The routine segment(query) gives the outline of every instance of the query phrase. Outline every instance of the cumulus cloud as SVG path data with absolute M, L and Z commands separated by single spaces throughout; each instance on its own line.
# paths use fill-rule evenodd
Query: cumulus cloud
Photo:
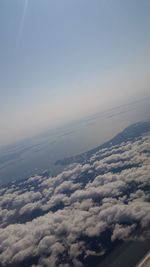
M 0 191 L 0 266 L 20 266 L 28 259 L 31 267 L 43 267 L 48 266 L 57 267 L 83 266 L 88 257 L 101 257 L 109 248 L 109 243 L 114 243 L 118 240 L 130 240 L 140 238 L 146 238 L 150 237 L 149 228 L 150 224 L 149 187 L 149 176 L 150 170 L 149 149 L 150 137 L 147 135 L 132 141 L 123 142 L 120 146 L 114 146 L 100 150 L 88 158 L 86 163 L 72 165 L 68 168 L 54 177 L 36 176 L 15 184 L 4 187 Z M 108 239 L 105 243 L 103 236 Z

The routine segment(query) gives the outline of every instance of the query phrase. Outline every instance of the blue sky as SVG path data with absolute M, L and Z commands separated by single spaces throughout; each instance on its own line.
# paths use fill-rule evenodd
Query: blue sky
M 1 127 L 0 144 L 6 144 L 70 121 L 110 107 L 149 96 L 150 80 L 149 76 L 150 64 L 150 0 L 41 0 L 0 0 L 0 98 L 0 123 Z

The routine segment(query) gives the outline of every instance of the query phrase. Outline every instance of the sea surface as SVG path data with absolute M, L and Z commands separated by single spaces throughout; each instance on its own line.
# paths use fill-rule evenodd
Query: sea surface
M 3 147 L 2 145 L 0 148 L 0 184 L 4 184 L 14 180 L 23 179 L 32 175 L 41 173 L 47 169 L 53 174 L 57 173 L 63 168 L 55 165 L 57 160 L 76 155 L 91 149 L 100 145 L 107 141 L 131 124 L 137 122 L 148 119 L 150 118 L 150 98 L 142 101 L 132 103 L 111 109 L 104 112 L 98 113 L 75 122 L 60 128 L 50 130 L 40 135 L 34 137 L 15 144 Z

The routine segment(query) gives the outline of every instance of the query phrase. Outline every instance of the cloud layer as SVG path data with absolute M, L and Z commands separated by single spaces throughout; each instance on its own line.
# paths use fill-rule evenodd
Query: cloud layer
M 99 257 L 105 254 L 109 250 L 110 246 L 119 240 L 142 239 L 150 238 L 150 234 L 149 230 L 150 222 L 149 187 L 150 161 L 149 157 L 150 149 L 150 139 L 149 134 L 134 140 L 121 143 L 121 145 L 112 146 L 108 148 L 100 150 L 88 158 L 85 164 L 75 164 L 71 165 L 64 171 L 54 177 L 35 176 L 23 181 L 11 184 L 0 189 L 0 266 L 24 266 L 41 267 L 50 266 L 54 267 L 85 266 L 90 257 Z

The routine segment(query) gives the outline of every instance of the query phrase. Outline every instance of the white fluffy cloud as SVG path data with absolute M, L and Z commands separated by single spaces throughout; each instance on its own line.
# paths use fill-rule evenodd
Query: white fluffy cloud
M 32 177 L 23 182 L 19 182 L 15 185 L 11 185 L 0 190 L 0 262 L 1 266 L 14 265 L 20 266 L 24 260 L 29 259 L 32 267 L 58 266 L 60 267 L 79 266 L 83 266 L 83 261 L 90 256 L 99 256 L 104 254 L 107 249 L 104 245 L 102 240 L 99 239 L 99 247 L 94 251 L 90 246 L 90 242 L 94 242 L 94 238 L 98 238 L 109 229 L 110 233 L 110 241 L 140 238 L 145 238 L 149 236 L 150 216 L 150 206 L 148 202 L 150 198 L 149 191 L 149 180 L 150 166 L 149 151 L 150 137 L 147 135 L 136 140 L 122 143 L 120 146 L 113 146 L 107 149 L 102 149 L 94 154 L 83 164 L 76 164 L 54 177 L 46 177 L 38 176 Z M 34 264 L 32 261 L 34 257 Z

